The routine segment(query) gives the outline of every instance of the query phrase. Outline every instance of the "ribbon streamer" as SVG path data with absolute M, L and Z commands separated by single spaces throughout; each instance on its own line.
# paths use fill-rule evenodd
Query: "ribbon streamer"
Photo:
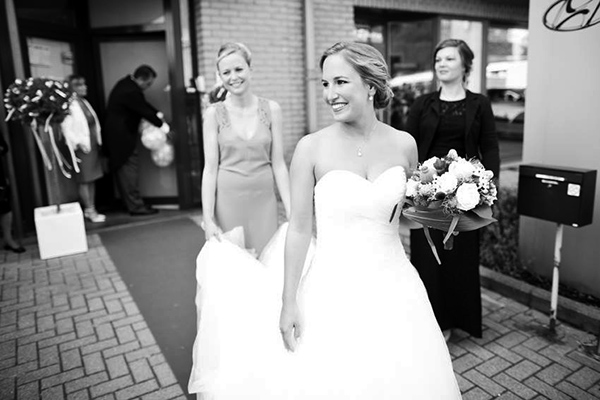
M 441 265 L 441 261 L 437 252 L 437 250 L 430 235 L 429 228 L 426 226 L 424 226 L 424 233 L 428 242 L 437 261 L 439 265 Z
M 53 151 L 61 171 L 66 178 L 71 178 L 71 174 L 66 171 L 65 166 L 71 170 L 71 167 L 66 160 L 62 155 L 57 147 L 56 142 L 54 136 L 54 132 L 50 124 L 50 121 L 53 115 L 54 114 L 50 114 L 46 120 L 44 129 L 49 135 Z
M 5 117 L 5 122 L 9 121 L 11 117 L 15 111 L 17 109 L 13 108 L 9 111 L 9 112 L 6 118 Z
M 446 250 L 451 250 L 452 248 L 452 241 L 448 242 L 454 232 L 455 229 L 459 221 L 460 217 L 461 216 L 455 215 L 452 219 L 449 229 L 443 240 L 444 245 Z
M 53 169 L 51 161 L 46 152 L 43 144 L 42 141 L 37 132 L 37 122 L 34 118 L 30 123 L 30 127 L 35 139 L 36 143 L 41 154 L 43 160 L 48 170 L 52 170 Z

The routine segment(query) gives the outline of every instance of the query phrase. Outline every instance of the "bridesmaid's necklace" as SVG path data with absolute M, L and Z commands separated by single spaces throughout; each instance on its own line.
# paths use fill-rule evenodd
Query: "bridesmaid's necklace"
M 363 146 L 366 146 L 367 142 L 367 141 L 372 135 L 377 125 L 378 120 L 376 119 L 373 125 L 373 126 L 367 136 L 366 134 L 363 140 L 364 143 L 363 144 L 358 146 L 357 151 L 357 155 L 358 157 L 362 157 L 363 156 L 363 152 L 362 150 Z

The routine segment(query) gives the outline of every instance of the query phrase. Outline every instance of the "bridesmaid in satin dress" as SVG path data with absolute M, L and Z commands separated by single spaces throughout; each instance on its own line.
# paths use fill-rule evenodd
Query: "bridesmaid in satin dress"
M 255 95 L 251 89 L 252 74 L 250 49 L 240 43 L 226 43 L 219 49 L 216 62 L 218 73 L 228 94 L 224 101 L 212 105 L 205 112 L 203 129 L 205 164 L 202 180 L 202 199 L 204 228 L 207 240 L 214 236 L 220 238 L 222 233 L 243 225 L 246 247 L 259 254 L 278 228 L 277 200 L 275 190 L 276 185 L 288 217 L 290 210 L 289 179 L 287 166 L 284 159 L 282 132 L 282 113 L 278 103 Z

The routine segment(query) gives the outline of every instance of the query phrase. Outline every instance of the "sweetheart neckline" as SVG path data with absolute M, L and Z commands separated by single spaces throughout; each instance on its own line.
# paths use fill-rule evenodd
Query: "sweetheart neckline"
M 353 171 L 348 170 L 344 169 L 333 169 L 328 171 L 315 183 L 315 189 L 323 179 L 330 174 L 334 172 L 345 172 L 351 175 L 355 176 L 361 180 L 366 182 L 372 185 L 376 184 L 381 177 L 391 170 L 398 168 L 402 170 L 405 175 L 407 173 L 402 165 L 397 165 L 390 167 L 385 170 L 381 173 L 372 181 L 365 177 Z

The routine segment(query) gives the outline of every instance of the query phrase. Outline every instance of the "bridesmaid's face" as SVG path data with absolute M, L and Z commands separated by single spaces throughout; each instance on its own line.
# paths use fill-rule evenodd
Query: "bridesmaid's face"
M 335 120 L 343 122 L 349 122 L 360 118 L 368 110 L 373 108 L 372 104 L 368 99 L 369 95 L 374 94 L 374 89 L 370 88 L 362 79 L 356 70 L 346 60 L 342 54 L 338 53 L 326 58 L 323 64 L 322 82 L 323 88 L 323 97 L 325 101 L 330 107 Z
M 218 66 L 219 74 L 225 88 L 232 94 L 243 94 L 249 87 L 251 79 L 251 69 L 245 59 L 239 53 L 232 53 L 219 61 Z
M 462 81 L 465 73 L 465 69 L 461 58 L 457 48 L 455 47 L 445 47 L 438 51 L 435 57 L 435 70 L 438 80 L 443 83 L 453 82 L 458 80 Z

